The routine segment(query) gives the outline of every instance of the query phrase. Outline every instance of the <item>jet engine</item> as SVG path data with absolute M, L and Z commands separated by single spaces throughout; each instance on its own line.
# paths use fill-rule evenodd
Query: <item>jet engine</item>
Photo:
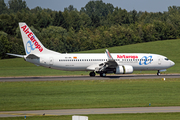
M 133 67 L 129 65 L 125 65 L 121 66 L 117 66 L 116 69 L 115 74 L 129 74 L 133 73 Z

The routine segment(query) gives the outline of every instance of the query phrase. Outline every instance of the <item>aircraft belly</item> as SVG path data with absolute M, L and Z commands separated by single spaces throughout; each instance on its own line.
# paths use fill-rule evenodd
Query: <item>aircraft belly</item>
M 134 71 L 142 70 L 145 71 L 157 70 L 166 69 L 166 67 L 158 66 L 133 66 Z
M 66 63 L 62 63 L 60 64 L 54 64 L 52 67 L 52 68 L 60 70 L 74 71 L 85 71 L 88 65 L 87 64 L 83 64 L 79 63 L 75 64 Z

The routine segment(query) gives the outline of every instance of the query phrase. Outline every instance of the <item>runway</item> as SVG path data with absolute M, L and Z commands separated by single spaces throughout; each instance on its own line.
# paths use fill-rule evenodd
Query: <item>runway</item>
M 180 106 L 178 107 L 143 107 L 125 108 L 106 108 L 88 109 L 73 109 L 55 110 L 43 110 L 25 111 L 14 111 L 0 112 L 0 117 L 12 117 L 29 116 L 43 116 L 41 115 L 45 114 L 45 116 L 49 116 L 66 115 L 80 115 L 97 114 L 115 114 L 132 113 L 166 113 L 170 112 L 171 113 L 176 112 L 180 112 Z
M 9 82 L 26 81 L 58 81 L 75 80 L 104 80 L 117 79 L 121 80 L 126 79 L 149 79 L 166 78 L 180 78 L 180 74 L 174 74 L 160 75 L 160 76 L 149 74 L 151 75 L 119 75 L 121 76 L 116 75 L 112 75 L 104 77 L 100 77 L 98 76 L 94 77 L 84 76 L 63 76 L 47 77 L 6 77 L 0 78 L 0 82 Z

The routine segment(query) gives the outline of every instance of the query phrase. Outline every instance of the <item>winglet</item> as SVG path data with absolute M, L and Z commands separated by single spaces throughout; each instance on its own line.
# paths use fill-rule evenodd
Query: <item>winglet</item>
M 113 59 L 109 51 L 107 50 L 109 49 L 106 49 L 106 53 L 109 60 L 113 60 Z

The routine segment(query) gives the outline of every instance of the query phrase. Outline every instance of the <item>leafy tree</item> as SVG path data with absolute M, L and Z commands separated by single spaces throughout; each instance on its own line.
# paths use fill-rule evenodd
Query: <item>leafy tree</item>
M 87 14 L 83 13 L 80 14 L 81 23 L 82 27 L 90 27 L 91 25 L 91 19 Z
M 130 24 L 129 15 L 127 11 L 125 9 L 123 10 L 120 8 L 115 8 L 114 12 L 112 13 L 110 18 L 112 18 L 108 20 L 110 20 L 112 24 L 120 24 L 118 25 L 126 24 Z
M 81 12 L 82 11 L 89 15 L 90 16 L 92 16 L 92 14 L 99 16 L 107 16 L 108 14 L 113 12 L 114 8 L 114 6 L 113 5 L 109 3 L 107 4 L 103 3 L 103 1 L 102 0 L 99 0 L 95 1 L 89 1 L 84 8 L 81 8 Z
M 40 12 L 38 12 L 37 17 L 38 22 L 37 20 L 37 25 L 41 30 L 41 28 L 45 28 L 49 26 L 51 22 L 51 18 L 49 14 L 44 11 Z
M 67 12 L 76 11 L 78 10 L 72 6 L 74 5 L 69 5 L 68 9 L 67 7 L 63 9 L 65 10 L 63 11 L 69 11 Z
M 33 14 L 34 13 L 42 12 L 43 9 L 39 6 L 36 7 L 30 10 Z
M 81 24 L 81 21 L 79 13 L 76 11 L 71 11 L 68 16 L 67 21 L 68 19 L 69 28 L 73 27 L 72 28 L 77 32 L 80 28 Z
M 6 53 L 10 52 L 11 48 L 12 48 L 10 42 L 8 41 L 7 34 L 5 32 L 1 31 L 0 32 L 0 58 L 2 58 L 0 59 L 5 58 L 6 54 Z
M 5 5 L 4 0 L 0 0 L 0 14 L 5 13 L 7 13 L 8 10 L 6 4 Z
M 165 39 L 176 39 L 177 37 L 177 32 L 174 26 L 172 26 L 174 25 L 170 23 L 166 23 L 165 26 L 164 33 Z
M 153 24 L 147 24 L 143 26 L 143 30 L 144 36 L 143 37 L 145 42 L 154 41 L 158 40 L 158 36 L 154 26 Z
M 65 23 L 66 25 L 64 17 L 61 11 L 57 12 L 55 12 L 54 19 L 52 25 L 56 26 L 60 26 L 65 27 Z
M 134 23 L 138 21 L 138 16 L 136 15 L 138 15 L 136 10 L 132 10 L 134 11 L 130 11 L 131 17 L 132 18 L 131 22 L 134 24 L 136 24 Z
M 66 29 L 65 29 L 61 27 L 53 26 L 49 26 L 49 27 L 42 29 L 42 30 L 41 34 L 44 39 L 45 37 L 44 42 L 45 46 L 50 49 L 58 52 L 65 52 L 67 48 L 66 41 L 67 33 Z
M 91 23 L 92 26 L 96 27 L 100 26 L 100 18 L 96 15 L 92 14 L 91 19 L 92 22 Z
M 4 4 L 4 0 L 0 0 L 0 51 L 0 58 L 6 58 L 5 52 L 10 52 L 20 54 L 25 54 L 21 36 L 20 31 L 18 26 L 18 22 L 26 22 L 27 24 L 36 35 L 47 48 L 60 52 L 75 52 L 79 51 L 110 47 L 121 45 L 124 45 L 136 43 L 153 41 L 180 38 L 180 7 L 176 6 L 169 6 L 167 12 L 145 12 L 133 10 L 129 12 L 127 10 L 116 7 L 109 3 L 105 3 L 101 0 L 94 1 L 90 1 L 79 11 L 71 5 L 69 7 L 65 8 L 63 12 L 59 11 L 54 11 L 50 9 L 43 9 L 37 6 L 33 9 L 29 10 L 24 0 L 9 0 L 8 5 Z
M 9 0 L 8 2 L 10 11 L 13 12 L 15 12 L 16 14 L 16 12 L 21 10 L 24 9 L 28 9 L 28 8 L 25 1 L 19 0 Z
M 15 31 L 17 26 L 18 26 L 17 21 L 15 19 L 15 15 L 13 14 L 7 15 L 9 14 L 2 14 L 1 13 L 0 18 L 1 22 L 0 20 L 1 23 L 0 23 L 3 27 L 3 29 L 2 30 L 8 34 L 13 35 L 15 35 Z

